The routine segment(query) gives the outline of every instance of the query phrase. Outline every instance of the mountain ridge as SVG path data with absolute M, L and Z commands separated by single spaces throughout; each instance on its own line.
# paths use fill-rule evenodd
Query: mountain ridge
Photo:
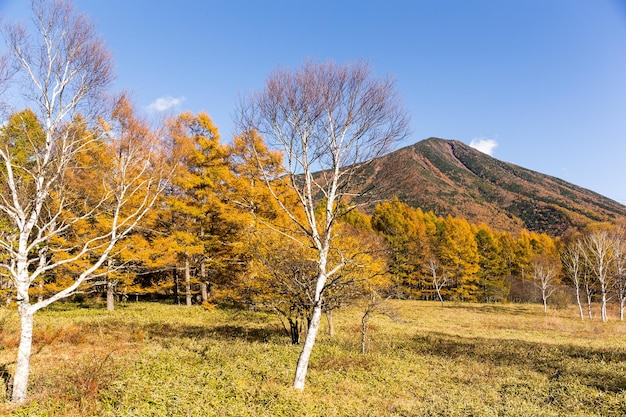
M 366 164 L 359 175 L 361 184 L 374 187 L 371 193 L 375 200 L 386 200 L 396 197 L 401 201 L 425 211 L 431 211 L 440 216 L 462 217 L 473 223 L 484 223 L 497 230 L 516 232 L 523 229 L 559 236 L 571 228 L 580 229 L 591 222 L 617 222 L 626 217 L 626 206 L 600 194 L 555 177 L 502 161 L 481 152 L 459 141 L 437 138 L 428 138 L 375 159 Z

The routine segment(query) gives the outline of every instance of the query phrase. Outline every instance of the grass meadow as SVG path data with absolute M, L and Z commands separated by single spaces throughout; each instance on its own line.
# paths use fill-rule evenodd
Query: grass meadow
M 371 319 L 367 354 L 360 354 L 360 310 L 351 308 L 334 312 L 336 335 L 332 338 L 321 331 L 312 356 L 305 392 L 294 391 L 290 386 L 300 347 L 291 345 L 276 317 L 267 313 L 147 303 L 128 303 L 109 313 L 101 305 L 81 306 L 70 303 L 60 303 L 36 315 L 29 401 L 21 407 L 8 403 L 5 388 L 0 388 L 0 415 L 12 416 L 532 416 L 626 416 L 626 324 L 614 319 L 604 324 L 598 320 L 581 322 L 574 308 L 544 313 L 538 304 L 449 304 L 443 307 L 431 302 L 391 301 L 394 317 L 380 315 Z M 18 341 L 18 319 L 14 310 L 0 309 L 0 373 L 4 378 L 12 372 Z

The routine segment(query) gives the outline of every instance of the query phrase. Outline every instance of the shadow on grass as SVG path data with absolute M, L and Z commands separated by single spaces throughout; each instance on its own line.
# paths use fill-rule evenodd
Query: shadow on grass
M 203 326 L 179 325 L 175 326 L 168 324 L 150 324 L 141 329 L 147 333 L 150 338 L 193 338 L 197 339 L 208 338 L 216 340 L 243 340 L 249 342 L 259 342 L 266 343 L 277 338 L 286 338 L 284 330 L 274 327 L 255 328 L 233 325 Z
M 444 308 L 456 309 L 478 313 L 497 314 L 518 315 L 537 316 L 538 311 L 531 308 L 526 304 L 483 304 L 461 303 L 447 303 Z
M 595 349 L 586 347 L 566 345 L 555 345 L 507 339 L 491 339 L 472 337 L 467 338 L 437 333 L 430 333 L 413 339 L 418 352 L 427 355 L 433 355 L 451 359 L 467 359 L 499 366 L 510 366 L 545 374 L 552 382 L 567 377 L 574 377 L 582 384 L 605 392 L 618 393 L 626 391 L 626 375 L 622 372 L 626 365 L 626 349 Z

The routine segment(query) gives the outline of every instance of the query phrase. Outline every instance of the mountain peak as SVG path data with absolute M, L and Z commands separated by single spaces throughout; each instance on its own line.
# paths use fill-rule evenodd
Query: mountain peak
M 431 137 L 376 159 L 363 172 L 365 182 L 374 185 L 374 197 L 378 200 L 390 199 L 394 197 L 414 207 L 419 207 L 426 211 L 431 211 L 440 216 L 450 215 L 465 218 L 472 223 L 484 223 L 497 230 L 517 231 L 523 228 L 556 236 L 560 235 L 570 228 L 581 228 L 591 222 L 617 222 L 626 216 L 626 206 L 599 194 L 554 177 L 501 161 L 479 151 L 460 141 Z

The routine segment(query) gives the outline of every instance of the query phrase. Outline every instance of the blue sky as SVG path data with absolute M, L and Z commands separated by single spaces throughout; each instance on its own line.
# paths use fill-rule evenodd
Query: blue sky
M 129 90 L 138 107 L 147 113 L 188 111 L 207 111 L 215 121 L 226 141 L 233 135 L 232 115 L 239 95 L 262 89 L 267 76 L 278 67 L 296 68 L 308 58 L 341 62 L 367 59 L 378 75 L 394 77 L 411 119 L 412 136 L 397 146 L 401 147 L 431 136 L 483 144 L 496 158 L 557 177 L 626 203 L 626 0 L 388 0 L 282 1 L 202 0 L 153 1 L 141 0 L 74 0 L 75 7 L 91 17 L 112 52 L 116 64 L 117 78 L 113 90 Z M 0 14 L 7 19 L 23 19 L 28 14 L 27 0 L 0 0 Z

